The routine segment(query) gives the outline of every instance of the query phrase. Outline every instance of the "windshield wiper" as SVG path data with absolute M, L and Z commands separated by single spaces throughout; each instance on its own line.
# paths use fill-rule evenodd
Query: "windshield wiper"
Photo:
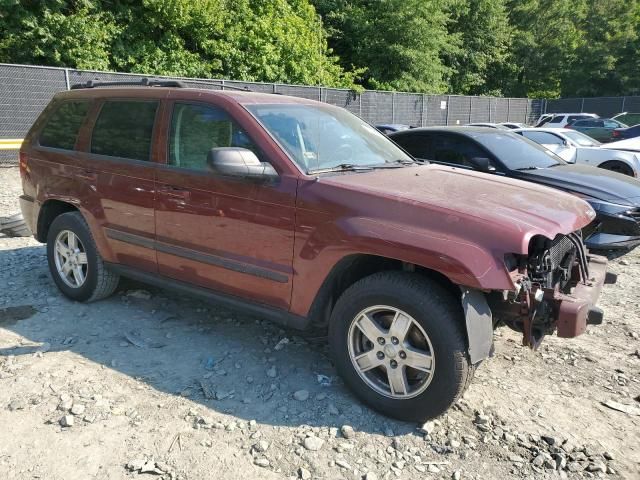
M 520 171 L 534 170 L 541 169 L 541 167 L 531 166 L 526 166 L 528 167 L 523 167 L 515 169 L 515 170 Z
M 308 172 L 309 176 L 310 175 L 335 172 L 352 171 L 368 171 L 373 169 L 373 167 L 346 163 L 343 164 L 337 165 L 332 167 L 310 170 Z
M 371 168 L 380 169 L 397 168 L 401 168 L 405 166 L 412 165 L 416 165 L 417 163 L 416 161 L 403 159 L 399 159 L 393 161 L 380 164 L 370 165 Z

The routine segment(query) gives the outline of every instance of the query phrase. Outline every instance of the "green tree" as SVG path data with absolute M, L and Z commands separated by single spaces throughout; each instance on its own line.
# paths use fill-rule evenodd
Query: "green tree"
M 454 72 L 451 78 L 451 91 L 458 94 L 500 94 L 500 85 L 495 79 L 509 70 L 509 49 L 512 38 L 512 32 L 505 4 L 507 0 L 462 0 L 452 5 L 451 11 L 450 34 L 459 36 L 461 43 L 459 49 L 447 59 L 447 63 Z
M 355 74 L 343 71 L 328 49 L 325 32 L 314 9 L 307 0 L 239 0 L 232 2 L 225 0 L 68 0 L 32 1 L 0 0 L 0 61 L 73 67 L 89 69 L 105 69 L 148 74 L 207 77 L 223 77 L 243 80 L 352 86 Z
M 329 34 L 329 44 L 338 56 L 345 70 L 366 69 L 362 77 L 364 87 L 438 93 L 447 91 L 449 87 L 448 80 L 453 70 L 443 62 L 443 56 L 457 52 L 459 42 L 456 36 L 450 35 L 447 30 L 451 0 L 315 0 L 316 8 L 321 15 Z
M 583 40 L 576 49 L 575 59 L 562 82 L 561 91 L 562 96 L 579 96 L 620 95 L 634 91 L 634 83 L 637 90 L 640 71 L 638 40 L 640 21 L 640 2 L 636 0 L 609 0 L 605 2 L 589 1 L 585 14 L 580 20 L 578 25 L 583 33 Z
M 510 75 L 504 76 L 501 80 L 503 92 L 513 96 L 548 97 L 552 98 L 559 96 L 562 90 L 562 82 L 578 57 L 577 51 L 584 41 L 584 35 L 579 27 L 580 19 L 584 18 L 586 11 L 586 2 L 594 0 L 574 0 L 570 3 L 563 0 L 509 0 L 508 7 L 510 14 L 510 21 L 516 30 L 513 37 L 510 59 L 514 66 Z

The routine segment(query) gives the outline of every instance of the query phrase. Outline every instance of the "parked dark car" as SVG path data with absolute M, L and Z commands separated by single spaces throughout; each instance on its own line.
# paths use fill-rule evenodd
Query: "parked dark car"
M 630 138 L 639 137 L 640 135 L 640 124 L 625 128 L 619 128 L 615 129 L 612 133 L 612 140 L 616 141 Z
M 496 129 L 509 130 L 510 128 L 504 125 L 498 123 L 482 122 L 479 122 L 475 123 L 471 123 L 464 126 L 477 127 L 483 127 Z
M 589 119 L 577 120 L 568 124 L 565 128 L 575 130 L 585 134 L 601 142 L 605 143 L 614 140 L 613 135 L 614 130 L 622 128 L 627 128 L 628 126 L 616 120 L 599 118 L 600 119 Z
M 403 131 L 412 128 L 414 128 L 409 125 L 401 124 L 379 124 L 374 127 L 383 134 L 387 134 L 399 131 Z
M 28 133 L 20 150 L 21 208 L 36 239 L 47 244 L 47 257 L 52 278 L 62 293 L 75 301 L 94 301 L 113 294 L 122 275 L 183 292 L 202 295 L 232 308 L 240 308 L 291 327 L 326 332 L 333 360 L 345 383 L 369 406 L 399 419 L 418 421 L 442 414 L 463 394 L 478 363 L 491 354 L 494 326 L 503 323 L 523 333 L 523 343 L 536 349 L 544 335 L 557 330 L 559 337 L 575 337 L 602 320 L 603 312 L 594 305 L 606 280 L 606 258 L 588 254 L 579 232 L 595 218 L 595 211 L 580 198 L 549 188 L 439 165 L 421 165 L 366 122 L 342 108 L 310 100 L 270 94 L 183 88 L 176 82 L 155 82 L 136 87 L 100 88 L 100 83 L 86 84 L 56 95 Z
M 391 138 L 414 157 L 448 165 L 514 178 L 549 186 L 573 193 L 588 201 L 597 212 L 596 221 L 584 229 L 583 233 L 587 246 L 594 249 L 630 248 L 640 245 L 640 181 L 632 177 L 595 167 L 568 163 L 538 144 L 511 132 L 497 131 L 493 129 L 462 127 L 435 127 L 417 129 L 407 132 L 392 133 Z

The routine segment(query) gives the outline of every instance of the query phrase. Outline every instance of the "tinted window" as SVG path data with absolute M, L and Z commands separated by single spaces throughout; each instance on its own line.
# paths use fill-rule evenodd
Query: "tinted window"
M 561 123 L 565 117 L 563 116 L 556 116 L 552 118 L 548 123 Z
M 602 122 L 598 122 L 597 120 L 579 120 L 581 121 L 577 121 L 572 125 L 579 127 L 596 127 L 601 126 Z
M 39 145 L 70 150 L 74 149 L 79 130 L 89 109 L 89 101 L 74 101 L 61 104 L 50 116 L 40 134 L 39 141 Z
M 538 144 L 532 141 L 509 132 L 496 132 L 498 133 L 480 134 L 474 134 L 475 140 L 483 146 L 502 162 L 506 167 L 512 170 L 534 168 L 545 168 L 565 163 L 562 159 Z
M 545 132 L 537 132 L 527 131 L 522 133 L 525 137 L 538 143 L 547 145 L 554 144 L 563 145 L 563 140 L 557 136 L 551 133 Z
M 591 118 L 591 117 L 583 115 L 572 115 L 568 117 L 568 123 L 578 120 Z
M 473 167 L 472 158 L 477 157 L 488 157 L 485 151 L 472 141 L 462 136 L 444 134 L 433 137 L 433 159 L 440 162 L 469 167 Z
M 102 107 L 93 131 L 91 145 L 91 153 L 140 160 L 149 160 L 150 154 L 152 134 L 156 112 L 158 105 L 158 101 L 106 101 Z
M 228 147 L 238 147 L 250 149 L 258 156 L 260 156 L 257 148 L 242 129 L 231 118 L 224 110 L 203 105 L 176 103 L 173 110 L 169 140 L 169 164 L 185 168 L 203 170 L 208 169 L 207 158 L 211 148 Z
M 415 158 L 433 160 L 432 140 L 431 135 L 421 134 L 407 134 L 390 137 L 394 141 Z

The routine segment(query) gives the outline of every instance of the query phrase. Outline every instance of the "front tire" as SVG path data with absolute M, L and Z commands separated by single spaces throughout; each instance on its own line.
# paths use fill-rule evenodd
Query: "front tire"
M 72 300 L 84 302 L 90 302 L 110 296 L 118 286 L 119 276 L 107 270 L 97 249 L 89 228 L 80 212 L 69 212 L 60 215 L 53 220 L 47 235 L 47 257 L 50 271 L 54 281 L 63 294 Z
M 343 293 L 332 312 L 329 330 L 329 341 L 334 362 L 339 373 L 347 385 L 362 401 L 381 413 L 405 421 L 423 421 L 441 415 L 463 394 L 474 372 L 469 363 L 463 327 L 464 317 L 460 301 L 446 289 L 435 282 L 419 274 L 404 272 L 380 272 L 358 281 Z

